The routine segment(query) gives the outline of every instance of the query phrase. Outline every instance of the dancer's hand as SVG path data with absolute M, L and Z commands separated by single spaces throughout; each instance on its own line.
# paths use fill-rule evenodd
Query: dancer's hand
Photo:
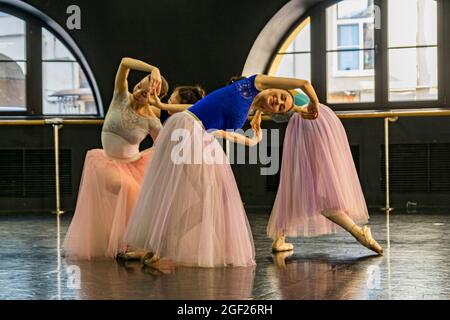
M 318 115 L 318 112 L 312 112 L 309 110 L 309 106 L 305 106 L 300 108 L 300 114 L 303 119 L 309 120 L 313 120 L 317 119 Z
M 149 86 L 150 88 L 151 93 L 152 92 L 156 91 L 158 97 L 160 95 L 162 82 L 161 76 L 160 72 L 158 68 L 154 68 L 151 73 L 150 78 Z
M 307 107 L 308 113 L 312 115 L 314 118 L 315 120 L 318 117 L 319 113 L 319 103 L 310 102 Z
M 154 106 L 160 109 L 163 109 L 163 104 L 161 102 L 157 92 L 156 89 L 153 89 L 152 93 L 149 96 L 149 103 Z
M 252 130 L 255 132 L 259 130 L 261 130 L 261 126 L 262 113 L 260 112 L 256 112 L 253 118 L 250 123 Z

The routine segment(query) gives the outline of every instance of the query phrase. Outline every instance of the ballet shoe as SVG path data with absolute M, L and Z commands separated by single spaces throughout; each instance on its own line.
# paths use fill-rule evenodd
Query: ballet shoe
M 357 237 L 357 240 L 363 245 L 369 249 L 377 253 L 377 254 L 382 256 L 384 253 L 383 249 L 378 243 L 375 239 L 373 239 L 370 228 L 366 226 L 362 226 L 360 236 Z
M 294 248 L 293 244 L 285 242 L 285 237 L 280 237 L 273 242 L 272 248 L 272 252 L 277 253 L 277 252 L 281 252 L 292 251 Z
M 141 258 L 141 262 L 146 266 L 151 266 L 160 259 L 158 256 L 153 253 L 150 252 L 146 254 Z
M 121 252 L 116 255 L 116 259 L 124 261 L 137 261 L 141 259 L 144 253 L 135 251 L 131 251 L 129 252 Z

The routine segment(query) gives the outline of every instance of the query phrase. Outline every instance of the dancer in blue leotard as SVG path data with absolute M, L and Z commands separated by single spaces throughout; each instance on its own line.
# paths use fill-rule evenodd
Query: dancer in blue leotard
M 231 168 L 221 146 L 213 137 L 218 136 L 250 146 L 256 145 L 262 138 L 260 122 L 262 112 L 283 113 L 293 110 L 300 112 L 303 117 L 314 119 L 317 115 L 318 99 L 311 85 L 305 80 L 282 78 L 275 78 L 263 75 L 259 75 L 243 79 L 213 92 L 195 104 L 185 112 L 175 114 L 168 119 L 156 142 L 153 159 L 146 173 L 141 191 L 126 233 L 126 242 L 130 245 L 148 250 L 153 254 L 154 259 L 148 259 L 150 264 L 159 257 L 169 259 L 178 265 L 208 267 L 231 266 L 247 266 L 255 264 L 255 254 L 251 231 Z M 294 106 L 293 96 L 286 90 L 300 88 L 307 93 L 311 101 L 308 107 L 301 109 Z M 255 119 L 252 123 L 254 137 L 250 138 L 228 130 L 236 130 L 243 126 L 251 109 L 256 112 Z M 167 106 L 157 101 L 158 106 L 164 110 Z

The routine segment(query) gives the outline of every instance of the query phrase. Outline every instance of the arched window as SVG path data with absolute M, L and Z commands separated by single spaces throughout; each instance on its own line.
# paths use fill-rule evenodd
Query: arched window
M 291 33 L 278 52 L 269 70 L 269 74 L 275 76 L 302 78 L 311 81 L 311 29 L 310 18 L 307 18 L 301 22 L 295 30 Z
M 327 8 L 326 12 L 327 62 L 327 103 L 343 103 L 371 102 L 375 101 L 375 14 L 373 0 L 351 0 L 340 2 Z
M 0 5 L 0 116 L 22 115 L 43 117 L 50 116 L 94 116 L 103 114 L 92 90 L 92 79 L 88 78 L 82 66 L 72 53 L 69 47 L 65 44 L 40 21 L 24 13 Z
M 26 25 L 25 21 L 0 11 L 0 111 L 22 111 L 26 110 L 26 69 L 27 65 L 26 48 Z
M 273 75 L 303 78 L 312 81 L 321 100 L 339 110 L 354 109 L 430 107 L 442 107 L 446 105 L 446 97 L 450 91 L 450 79 L 447 75 L 450 69 L 444 58 L 450 56 L 450 48 L 448 42 L 443 35 L 450 33 L 450 24 L 444 22 L 444 14 L 450 15 L 450 2 L 442 0 L 343 0 L 339 1 L 324 1 L 298 17 L 296 28 L 288 35 L 279 35 L 280 39 L 286 39 L 279 47 L 266 69 Z

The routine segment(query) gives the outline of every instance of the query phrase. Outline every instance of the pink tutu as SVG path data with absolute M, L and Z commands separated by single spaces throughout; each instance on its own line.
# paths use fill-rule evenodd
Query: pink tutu
M 267 229 L 268 236 L 274 239 L 282 235 L 293 237 L 303 236 L 308 237 L 334 233 L 341 228 L 320 214 L 324 209 L 335 210 L 344 210 L 357 224 L 368 223 L 368 212 L 364 197 L 355 167 L 345 130 L 341 122 L 329 107 L 321 104 L 319 118 L 313 121 L 304 119 L 298 114 L 293 115 L 289 122 L 285 135 L 280 182 L 276 198 Z
M 251 231 L 230 165 L 220 144 L 204 130 L 200 122 L 188 111 L 171 116 L 160 133 L 156 142 L 151 164 L 148 167 L 133 215 L 128 226 L 125 239 L 127 244 L 148 250 L 163 258 L 171 259 L 177 265 L 206 267 L 235 266 L 249 266 L 255 264 L 255 254 Z M 185 162 L 179 163 L 179 155 L 188 155 L 190 150 L 194 150 Z M 181 132 L 187 134 L 183 139 L 177 135 Z M 208 158 L 203 158 L 207 154 L 212 155 Z
M 100 149 L 89 150 L 86 156 L 75 213 L 67 233 L 64 243 L 64 249 L 67 256 L 72 259 L 86 259 L 106 257 L 114 258 L 118 252 L 126 250 L 123 239 L 127 224 L 135 204 L 146 168 L 151 156 L 151 150 L 142 154 L 141 158 L 132 162 L 120 162 L 112 160 L 106 156 L 104 150 Z

